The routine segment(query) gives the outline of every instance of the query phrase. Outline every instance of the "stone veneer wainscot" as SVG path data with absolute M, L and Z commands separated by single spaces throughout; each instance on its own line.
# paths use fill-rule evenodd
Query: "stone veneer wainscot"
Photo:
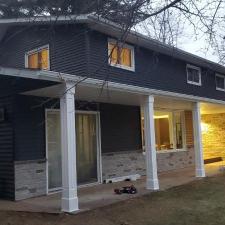
M 146 171 L 145 162 L 145 156 L 142 151 L 128 151 L 130 152 L 111 153 L 103 154 L 102 159 L 103 180 L 108 179 L 119 177 L 132 175 L 136 174 L 145 175 Z M 187 150 L 160 152 L 157 153 L 157 160 L 158 172 L 162 172 L 172 170 L 188 167 L 194 166 L 194 149 L 189 149 Z
M 47 182 L 46 181 L 46 160 L 31 160 L 27 161 L 16 161 L 14 165 L 15 173 L 15 200 L 20 200 L 33 197 L 41 196 L 46 194 L 47 187 L 46 186 Z

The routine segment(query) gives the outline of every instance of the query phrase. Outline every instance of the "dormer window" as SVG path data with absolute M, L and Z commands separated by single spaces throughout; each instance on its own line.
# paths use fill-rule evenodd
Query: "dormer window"
M 114 66 L 120 68 L 129 70 L 134 71 L 134 48 L 131 46 L 124 43 L 118 43 L 117 41 L 113 40 L 110 39 L 108 42 L 108 59 L 109 65 Z
M 25 63 L 26 68 L 33 69 L 48 70 L 50 69 L 49 56 L 49 46 L 47 45 L 33 50 L 26 53 L 25 58 Z
M 195 85 L 201 86 L 201 69 L 198 67 L 188 64 L 187 64 L 186 68 L 187 76 L 187 83 Z
M 216 86 L 216 90 L 225 91 L 225 76 L 218 74 L 216 74 L 215 77 Z

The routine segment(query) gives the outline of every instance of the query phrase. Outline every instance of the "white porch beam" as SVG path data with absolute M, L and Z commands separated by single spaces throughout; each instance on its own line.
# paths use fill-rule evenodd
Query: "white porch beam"
M 61 206 L 61 210 L 65 212 L 69 212 L 78 211 L 77 183 L 76 162 L 76 145 L 75 122 L 75 88 L 73 82 L 65 82 L 60 99 L 61 126 L 61 133 L 62 165 L 62 193 Z
M 201 122 L 200 106 L 200 102 L 196 102 L 194 103 L 193 104 L 193 120 L 194 136 L 194 140 L 195 158 L 196 176 L 197 177 L 205 177 L 205 172 L 203 154 L 202 141 Z
M 157 160 L 156 156 L 155 139 L 155 135 L 154 114 L 154 97 L 152 96 L 145 96 L 144 99 L 143 110 L 144 108 L 144 121 L 145 137 L 145 141 L 146 161 L 146 188 L 152 190 L 157 190 L 159 189 L 159 185 L 157 171 Z

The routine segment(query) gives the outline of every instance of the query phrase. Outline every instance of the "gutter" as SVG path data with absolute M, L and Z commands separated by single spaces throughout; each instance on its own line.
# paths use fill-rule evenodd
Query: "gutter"
M 55 82 L 60 83 L 69 82 L 73 82 L 75 86 L 77 84 L 83 86 L 91 87 L 96 88 L 102 88 L 104 81 L 99 79 L 87 78 L 69 74 L 52 71 L 21 69 L 10 68 L 0 67 L 0 76 L 22 77 L 23 78 L 38 80 L 43 80 Z M 107 82 L 107 88 L 112 91 L 126 92 L 129 93 L 141 95 L 143 96 L 148 95 L 154 95 L 156 96 L 169 97 L 189 101 L 193 102 L 196 101 L 212 103 L 225 105 L 225 101 L 196 96 L 160 90 L 136 86 L 113 82 Z

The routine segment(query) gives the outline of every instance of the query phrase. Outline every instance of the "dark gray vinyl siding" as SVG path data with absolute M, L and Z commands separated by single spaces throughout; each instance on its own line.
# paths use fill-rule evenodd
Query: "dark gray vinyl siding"
M 77 110 L 96 110 L 100 111 L 101 127 L 101 138 L 102 152 L 131 151 L 141 149 L 141 136 L 140 113 L 140 108 L 135 106 L 128 106 L 109 104 L 96 104 L 84 102 L 76 102 Z M 59 100 L 54 100 L 40 107 L 35 107 L 46 101 L 45 98 L 34 97 L 30 96 L 17 96 L 16 99 L 17 105 L 21 107 L 16 107 L 15 114 L 15 161 L 26 160 L 42 159 L 46 157 L 45 152 L 46 147 L 45 130 L 45 109 L 50 108 L 54 105 L 56 109 L 60 106 L 54 103 Z
M 85 33 L 86 29 L 82 26 L 59 26 L 50 28 L 45 26 L 33 27 L 25 29 L 24 27 L 18 27 L 15 31 L 14 29 L 10 31 L 2 43 L 1 47 L 0 60 L 0 65 L 7 67 L 12 67 L 25 68 L 25 53 L 32 50 L 45 45 L 49 45 L 50 49 L 50 66 L 51 70 L 61 72 L 69 73 L 78 75 L 85 76 L 86 72 L 86 59 L 87 55 L 85 51 Z M 17 31 L 18 35 L 14 35 Z
M 82 76 L 86 76 L 120 83 L 178 93 L 204 97 L 221 100 L 225 100 L 225 93 L 215 89 L 215 71 L 206 68 L 202 68 L 202 87 L 192 85 L 187 83 L 186 66 L 187 62 L 177 59 L 174 53 L 174 57 L 161 54 L 143 48 L 135 45 L 135 72 L 113 67 L 108 65 L 108 54 L 107 45 L 108 37 L 101 33 L 90 30 L 83 25 L 59 25 L 50 28 L 46 26 L 40 26 L 28 28 L 20 27 L 16 30 L 12 29 L 1 44 L 0 65 L 7 66 L 24 68 L 25 61 L 24 56 L 26 52 L 38 47 L 48 44 L 50 45 L 50 62 L 51 70 L 61 72 Z M 19 32 L 23 28 L 24 32 Z
M 4 96 L 0 97 L 0 108 L 3 108 L 5 111 L 5 120 L 2 122 L 0 122 L 0 198 L 13 199 L 14 199 L 14 151 L 14 144 L 13 140 L 14 136 L 13 121 L 13 98 L 10 94 L 10 96 Z
M 101 145 L 103 153 L 113 152 L 130 151 L 140 150 L 142 146 L 141 139 L 141 130 L 140 107 L 130 106 L 119 105 L 107 104 L 101 104 L 100 107 L 101 131 Z
M 0 198 L 11 199 L 13 200 L 15 196 L 14 193 L 15 189 L 14 178 L 14 161 L 18 159 L 27 159 L 42 158 L 45 150 L 44 131 L 37 126 L 40 117 L 43 116 L 40 109 L 32 109 L 29 105 L 40 104 L 40 101 L 34 100 L 36 98 L 16 95 L 19 93 L 33 89 L 44 87 L 52 84 L 52 82 L 48 82 L 21 78 L 17 77 L 0 76 L 0 108 L 5 109 L 5 120 L 0 123 Z M 21 98 L 27 98 L 22 102 Z M 43 140 L 39 143 L 38 139 Z M 23 151 L 23 155 L 19 154 Z M 42 123 L 42 128 L 45 126 Z M 40 138 L 41 135 L 44 138 Z
M 191 95 L 210 98 L 213 99 L 225 100 L 225 92 L 217 91 L 215 85 L 215 71 L 209 70 L 211 69 L 202 68 L 202 86 L 187 84 L 186 66 L 187 62 L 176 59 L 176 55 L 173 57 L 164 55 L 136 46 L 135 46 L 135 72 L 130 71 L 108 65 L 108 55 L 107 46 L 108 38 L 106 35 L 93 31 L 89 33 L 90 43 L 90 69 L 93 73 L 92 76 L 99 79 L 112 81 L 120 83 L 143 87 L 178 93 Z M 95 71 L 99 71 L 96 74 Z
M 30 96 L 16 95 L 15 118 L 15 161 L 31 160 L 40 159 L 45 159 L 45 110 L 42 104 L 47 99 L 43 98 L 39 98 Z

